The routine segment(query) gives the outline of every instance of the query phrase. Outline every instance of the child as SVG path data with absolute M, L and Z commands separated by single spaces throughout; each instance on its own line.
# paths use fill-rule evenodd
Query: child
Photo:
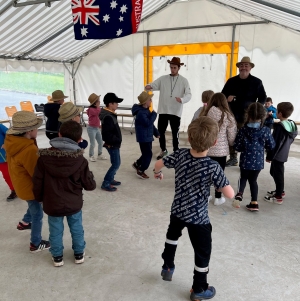
M 142 154 L 140 158 L 135 162 L 132 165 L 136 172 L 137 177 L 148 180 L 149 176 L 145 174 L 145 170 L 147 170 L 150 164 L 152 157 L 152 147 L 153 135 L 157 138 L 159 138 L 159 133 L 157 129 L 153 124 L 158 114 L 154 111 L 150 112 L 149 107 L 151 106 L 153 94 L 151 95 L 144 91 L 138 96 L 139 104 L 134 104 L 132 108 L 132 113 L 135 118 L 135 123 L 136 139 L 140 146 L 140 149 Z
M 50 140 L 54 138 L 58 137 L 58 133 L 60 125 L 60 122 L 58 121 L 59 115 L 59 110 L 64 101 L 68 96 L 64 95 L 63 91 L 59 90 L 57 90 L 52 93 L 52 97 L 46 105 L 45 103 L 44 109 L 44 113 L 47 118 L 46 125 L 46 135 Z
M 88 166 L 88 162 L 83 156 L 83 150 L 78 146 L 82 133 L 82 126 L 76 122 L 71 120 L 62 124 L 59 131 L 59 137 L 55 138 L 50 141 L 51 148 L 47 149 L 41 149 L 39 152 L 40 156 L 37 162 L 33 178 L 34 187 L 33 189 L 36 200 L 42 203 L 44 212 L 48 215 L 49 231 L 49 238 L 51 245 L 50 249 L 54 266 L 58 267 L 63 265 L 63 238 L 64 224 L 63 222 L 65 215 L 69 226 L 72 238 L 72 246 L 74 253 L 75 263 L 79 264 L 84 262 L 84 251 L 85 247 L 84 234 L 82 223 L 82 209 L 83 203 L 82 190 L 94 190 L 96 186 L 93 175 L 90 171 Z
M 265 126 L 271 129 L 273 128 L 274 119 L 278 118 L 277 117 L 276 112 L 277 114 L 277 110 L 273 105 L 272 98 L 268 97 L 267 98 L 265 103 L 265 107 L 267 111 L 267 116 L 265 120 L 264 126 Z
M 265 110 L 262 104 L 255 102 L 248 107 L 247 114 L 247 119 L 245 125 L 239 130 L 234 143 L 234 149 L 239 152 L 241 152 L 239 165 L 240 167 L 240 175 L 238 191 L 233 202 L 233 207 L 239 208 L 242 200 L 245 187 L 248 180 L 250 186 L 251 196 L 251 202 L 245 207 L 250 211 L 259 211 L 259 206 L 257 201 L 258 189 L 257 179 L 260 172 L 264 167 L 264 149 L 271 150 L 275 147 L 275 142 L 272 136 L 269 128 L 263 126 L 266 117 Z
M 293 113 L 294 107 L 290 102 L 280 102 L 277 107 L 277 115 L 280 120 L 280 123 L 274 123 L 274 127 L 273 136 L 276 143 L 275 148 L 271 151 L 267 152 L 266 162 L 271 163 L 270 173 L 274 180 L 276 186 L 276 190 L 268 191 L 268 195 L 264 197 L 265 201 L 277 204 L 282 204 L 285 196 L 284 187 L 284 163 L 288 160 L 288 156 L 290 147 L 298 133 L 297 126 L 294 121 L 287 118 Z
M 208 214 L 208 201 L 210 187 L 211 183 L 227 197 L 232 199 L 234 192 L 223 172 L 219 164 L 206 156 L 209 148 L 215 145 L 218 134 L 218 126 L 216 122 L 209 117 L 201 116 L 189 124 L 188 131 L 189 141 L 191 145 L 191 149 L 179 149 L 172 154 L 156 162 L 154 170 L 154 176 L 156 179 L 163 178 L 161 171 L 162 167 L 175 168 L 175 195 L 171 210 L 170 222 L 166 237 L 165 248 L 162 255 L 164 261 L 161 274 L 163 280 L 171 281 L 175 269 L 174 260 L 179 237 L 182 235 L 183 228 L 187 227 L 189 235 L 195 254 L 194 282 L 192 287 L 190 299 L 195 300 L 209 299 L 215 296 L 216 291 L 214 287 L 208 286 L 207 277 L 211 252 L 211 233 L 212 229 Z
M 200 116 L 206 116 L 211 118 L 217 122 L 219 127 L 219 131 L 216 145 L 212 146 L 208 151 L 208 156 L 213 160 L 219 163 L 224 172 L 226 162 L 226 158 L 229 153 L 229 146 L 233 145 L 237 132 L 237 128 L 235 119 L 231 112 L 226 98 L 224 94 L 220 93 L 215 93 L 211 98 L 208 103 L 205 110 L 201 110 Z M 224 203 L 226 198 L 222 197 L 221 191 L 215 190 L 215 196 L 214 205 L 220 205 Z M 208 200 L 212 199 L 211 195 Z
M 100 94 L 99 96 L 94 93 L 93 93 L 89 96 L 88 100 L 90 104 L 89 108 L 87 109 L 87 113 L 89 120 L 89 124 L 87 128 L 87 132 L 90 140 L 89 157 L 90 161 L 92 162 L 96 162 L 94 155 L 95 140 L 97 141 L 98 145 L 98 160 L 107 160 L 107 158 L 103 155 L 102 154 L 103 143 L 101 134 L 100 129 L 100 121 L 99 117 L 101 109 L 100 108 Z
M 7 201 L 11 201 L 16 198 L 17 198 L 17 195 L 15 191 L 9 174 L 8 167 L 6 160 L 6 153 L 3 147 L 3 144 L 5 139 L 6 133 L 8 129 L 2 124 L 0 124 L 0 147 L 1 145 L 0 154 L 0 170 L 2 173 L 4 179 L 9 187 L 11 191 L 10 195 L 6 198 Z
M 118 107 L 118 104 L 124 100 L 119 98 L 113 93 L 107 93 L 104 97 L 103 101 L 106 107 L 102 109 L 100 114 L 100 118 L 102 125 L 102 136 L 105 143 L 103 145 L 107 150 L 110 156 L 111 166 L 105 175 L 104 180 L 100 189 L 111 192 L 118 190 L 115 186 L 121 185 L 121 182 L 115 180 L 114 178 L 116 173 L 119 168 L 121 163 L 120 154 L 120 149 L 122 141 L 122 136 L 115 111 Z
M 207 90 L 202 93 L 202 100 L 203 106 L 198 109 L 194 114 L 192 121 L 193 121 L 200 116 L 200 114 L 202 110 L 202 109 L 206 107 L 209 100 L 210 100 L 214 93 L 212 90 Z
M 82 113 L 83 109 L 83 107 L 78 107 L 73 104 L 74 103 L 68 102 L 67 102 L 60 107 L 59 111 L 59 115 L 60 115 L 58 119 L 61 123 L 63 123 L 70 120 L 77 121 L 75 122 L 80 123 L 80 114 Z M 87 148 L 88 144 L 87 140 L 81 139 L 78 145 L 83 149 Z
M 50 249 L 50 242 L 42 239 L 41 234 L 42 228 L 43 210 L 40 202 L 34 199 L 32 178 L 38 157 L 38 149 L 36 144 L 36 140 L 38 128 L 42 125 L 43 120 L 36 117 L 36 116 L 33 112 L 25 111 L 19 111 L 14 114 L 12 118 L 12 127 L 7 132 L 4 144 L 7 154 L 7 159 L 9 171 L 15 190 L 19 198 L 27 201 L 28 209 L 21 222 L 20 221 L 16 229 L 21 230 L 31 229 L 31 233 L 30 252 L 33 253 L 41 251 L 45 249 Z

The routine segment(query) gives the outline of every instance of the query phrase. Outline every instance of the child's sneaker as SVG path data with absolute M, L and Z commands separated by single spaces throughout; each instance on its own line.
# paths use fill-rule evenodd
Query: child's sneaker
M 159 155 L 157 156 L 157 160 L 159 160 L 168 155 L 168 151 L 166 149 L 165 151 L 161 151 Z
M 239 193 L 236 194 L 235 199 L 236 200 L 240 201 L 240 203 L 243 199 L 243 194 L 239 192 Z
M 88 159 L 92 162 L 96 162 L 95 158 L 93 157 L 95 156 L 92 156 Z
M 100 160 L 107 160 L 107 158 L 105 156 L 101 154 L 100 156 L 99 154 L 97 159 Z
M 117 190 L 117 188 L 111 185 L 107 186 L 107 187 L 102 185 L 101 188 L 101 189 L 106 191 L 113 192 Z
M 57 257 L 52 257 L 53 263 L 55 267 L 59 267 L 64 265 L 63 258 L 63 256 L 55 256 Z
M 256 211 L 257 213 L 259 210 L 259 206 L 260 205 L 256 204 L 250 202 L 247 206 L 246 204 L 246 207 L 249 211 L 254 212 Z
M 215 206 L 221 205 L 226 202 L 226 199 L 223 197 L 219 198 L 215 198 L 214 203 Z
M 111 183 L 112 186 L 120 186 L 121 184 L 121 182 L 119 181 L 113 180 Z
M 43 240 L 41 240 L 40 244 L 37 246 L 33 245 L 35 244 L 30 243 L 30 252 L 33 253 L 39 252 L 43 250 L 46 250 L 50 248 L 50 244 L 49 241 Z
M 234 166 L 238 166 L 238 162 L 237 157 L 230 157 L 230 158 L 226 163 L 226 167 Z
M 21 231 L 24 230 L 30 230 L 31 228 L 31 223 L 30 223 L 26 225 L 21 222 L 19 222 L 18 226 L 17 224 L 17 229 Z
M 266 196 L 265 195 L 264 200 L 268 202 L 277 204 L 281 205 L 283 203 L 283 199 L 280 197 L 278 197 L 274 195 L 275 196 Z
M 149 176 L 148 176 L 143 172 L 139 170 L 136 172 L 137 177 L 141 178 L 142 179 L 149 179 Z
M 275 196 L 276 194 L 276 190 L 272 190 L 274 191 L 267 191 L 267 194 L 270 196 Z M 285 198 L 285 191 L 283 191 L 282 194 L 282 198 Z
M 216 292 L 215 288 L 213 286 L 209 286 L 206 290 L 200 293 L 194 293 L 194 292 L 191 288 L 191 292 L 190 299 L 193 301 L 199 301 L 204 300 L 211 299 L 215 296 Z
M 80 264 L 84 262 L 84 259 L 85 253 L 81 253 L 79 254 L 74 254 L 75 259 L 75 263 L 78 264 Z
M 173 268 L 163 268 L 161 272 L 162 279 L 166 281 L 172 281 L 172 276 L 174 272 L 175 268 L 175 267 Z
M 9 196 L 8 195 L 7 200 L 8 202 L 13 200 L 18 197 L 17 196 L 17 195 L 15 191 L 16 190 L 11 190 L 11 192 Z
M 139 167 L 135 161 L 132 165 L 132 166 L 137 172 L 139 169 Z

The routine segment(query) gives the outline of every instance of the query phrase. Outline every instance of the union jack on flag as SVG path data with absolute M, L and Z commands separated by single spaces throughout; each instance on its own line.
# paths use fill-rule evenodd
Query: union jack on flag
M 73 18 L 75 39 L 79 40 L 88 39 L 112 39 L 122 37 L 137 32 L 140 22 L 142 14 L 143 0 L 71 0 L 72 12 Z

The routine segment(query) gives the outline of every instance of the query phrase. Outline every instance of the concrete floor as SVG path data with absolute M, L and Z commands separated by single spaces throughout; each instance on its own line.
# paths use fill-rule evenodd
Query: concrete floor
M 169 220 L 169 213 L 174 193 L 174 171 L 165 169 L 163 181 L 154 180 L 152 176 L 153 160 L 148 172 L 151 178 L 147 180 L 138 179 L 130 164 L 139 157 L 139 148 L 134 135 L 130 135 L 129 130 L 123 130 L 123 144 L 121 150 L 122 163 L 116 179 L 122 181 L 120 188 L 114 193 L 105 192 L 100 189 L 101 182 L 110 164 L 107 160 L 89 163 L 97 181 L 97 189 L 91 192 L 84 192 L 83 221 L 87 246 L 85 263 L 81 265 L 74 265 L 70 236 L 67 225 L 64 238 L 65 249 L 64 256 L 65 266 L 58 268 L 53 267 L 50 254 L 47 250 L 36 254 L 29 253 L 29 232 L 16 230 L 16 225 L 25 212 L 27 206 L 25 202 L 18 199 L 12 202 L 5 202 L 9 191 L 3 179 L 0 184 L 1 194 L 1 217 L 0 221 L 1 247 L 0 300 L 8 301 L 31 300 L 90 300 L 95 301 L 118 300 L 126 301 L 139 300 L 147 301 L 188 300 L 193 277 L 193 252 L 186 230 L 180 239 L 176 256 L 176 269 L 172 282 L 162 281 L 160 274 L 162 261 L 160 256 L 164 246 L 165 236 Z M 275 187 L 269 173 L 269 165 L 266 165 L 259 178 L 259 195 L 260 213 L 248 212 L 245 207 L 249 200 L 250 193 L 247 185 L 241 209 L 233 209 L 230 199 L 222 206 L 209 205 L 209 212 L 213 229 L 213 247 L 208 278 L 211 285 L 215 286 L 217 293 L 214 300 L 248 300 L 255 301 L 276 300 L 295 301 L 300 300 L 299 292 L 300 286 L 300 187 L 299 183 L 300 155 L 299 139 L 293 146 L 289 160 L 286 164 L 286 198 L 282 206 L 267 203 L 262 200 L 266 191 Z M 238 166 L 225 169 L 232 186 L 236 189 L 239 172 Z M 48 140 L 44 134 L 44 130 L 39 130 L 38 143 L 40 147 L 48 147 Z M 44 219 L 43 238 L 48 239 L 48 225 L 46 215 Z M 159 148 L 157 139 L 153 145 L 154 154 L 158 154 Z M 187 147 L 186 139 L 181 138 L 181 147 Z M 85 128 L 83 137 L 88 140 Z M 169 136 L 168 145 L 171 150 L 171 141 Z

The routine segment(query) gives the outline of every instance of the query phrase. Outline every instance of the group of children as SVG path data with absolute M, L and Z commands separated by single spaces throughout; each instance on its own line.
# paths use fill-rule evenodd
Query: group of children
M 288 102 L 279 103 L 275 113 L 280 122 L 274 124 L 273 136 L 269 127 L 264 126 L 266 118 L 266 109 L 259 103 L 254 103 L 249 106 L 245 125 L 238 132 L 234 117 L 230 110 L 225 95 L 206 90 L 203 95 L 204 106 L 198 110 L 194 119 L 188 127 L 188 138 L 191 149 L 180 149 L 156 162 L 153 172 L 156 179 L 163 179 L 162 167 L 175 168 L 175 195 L 171 210 L 170 222 L 166 236 L 165 246 L 162 256 L 164 262 L 161 273 L 163 280 L 171 281 L 175 270 L 174 260 L 179 237 L 182 235 L 183 228 L 187 227 L 195 255 L 194 279 L 190 299 L 195 300 L 211 299 L 216 293 L 215 288 L 208 285 L 207 280 L 211 250 L 211 226 L 208 214 L 208 204 L 211 199 L 210 188 L 213 184 L 215 191 L 214 205 L 221 205 L 226 201 L 222 195 L 228 198 L 234 198 L 234 192 L 224 173 L 226 158 L 232 145 L 240 152 L 240 176 L 239 185 L 233 204 L 236 208 L 240 206 L 247 180 L 250 184 L 251 202 L 245 207 L 251 211 L 259 211 L 257 199 L 258 191 L 257 178 L 264 165 L 264 149 L 267 149 L 266 161 L 271 163 L 271 173 L 276 185 L 276 190 L 270 190 L 264 200 L 281 205 L 284 195 L 284 164 L 287 160 L 290 146 L 297 134 L 297 125 L 289 117 L 293 111 L 293 105 Z M 96 184 L 80 145 L 82 132 L 78 117 L 80 112 L 74 105 L 60 106 L 60 126 L 57 137 L 50 140 L 51 148 L 38 150 L 36 142 L 37 130 L 42 123 L 34 113 L 23 111 L 14 114 L 11 128 L 7 131 L 4 146 L 6 152 L 9 171 L 17 195 L 28 203 L 28 209 L 18 226 L 19 230 L 31 229 L 30 253 L 50 248 L 54 266 L 63 266 L 63 220 L 66 215 L 72 238 L 72 247 L 74 251 L 75 263 L 83 263 L 85 244 L 82 223 L 82 189 L 95 190 Z M 90 145 L 94 148 L 92 136 L 101 144 L 98 134 L 100 130 L 100 119 L 103 144 L 110 156 L 111 165 L 104 178 L 101 188 L 106 191 L 116 191 L 121 182 L 115 180 L 115 175 L 121 163 L 120 152 L 122 137 L 115 111 L 123 100 L 112 93 L 107 93 L 103 100 L 105 107 L 99 111 L 100 97 L 93 93 L 89 98 L 90 106 L 88 110 Z M 149 110 L 153 95 L 143 92 L 138 96 L 139 104 L 133 105 L 132 112 L 135 117 L 136 138 L 141 150 L 141 157 L 132 165 L 140 179 L 149 179 L 145 172 L 151 163 L 153 135 L 159 139 L 159 133 L 153 124 L 157 116 L 155 111 Z M 49 241 L 42 239 L 41 234 L 43 211 L 48 215 L 49 233 Z M 102 148 L 98 146 L 98 155 L 102 157 Z M 90 148 L 89 157 L 95 157 Z M 274 111 L 267 116 L 274 118 Z

